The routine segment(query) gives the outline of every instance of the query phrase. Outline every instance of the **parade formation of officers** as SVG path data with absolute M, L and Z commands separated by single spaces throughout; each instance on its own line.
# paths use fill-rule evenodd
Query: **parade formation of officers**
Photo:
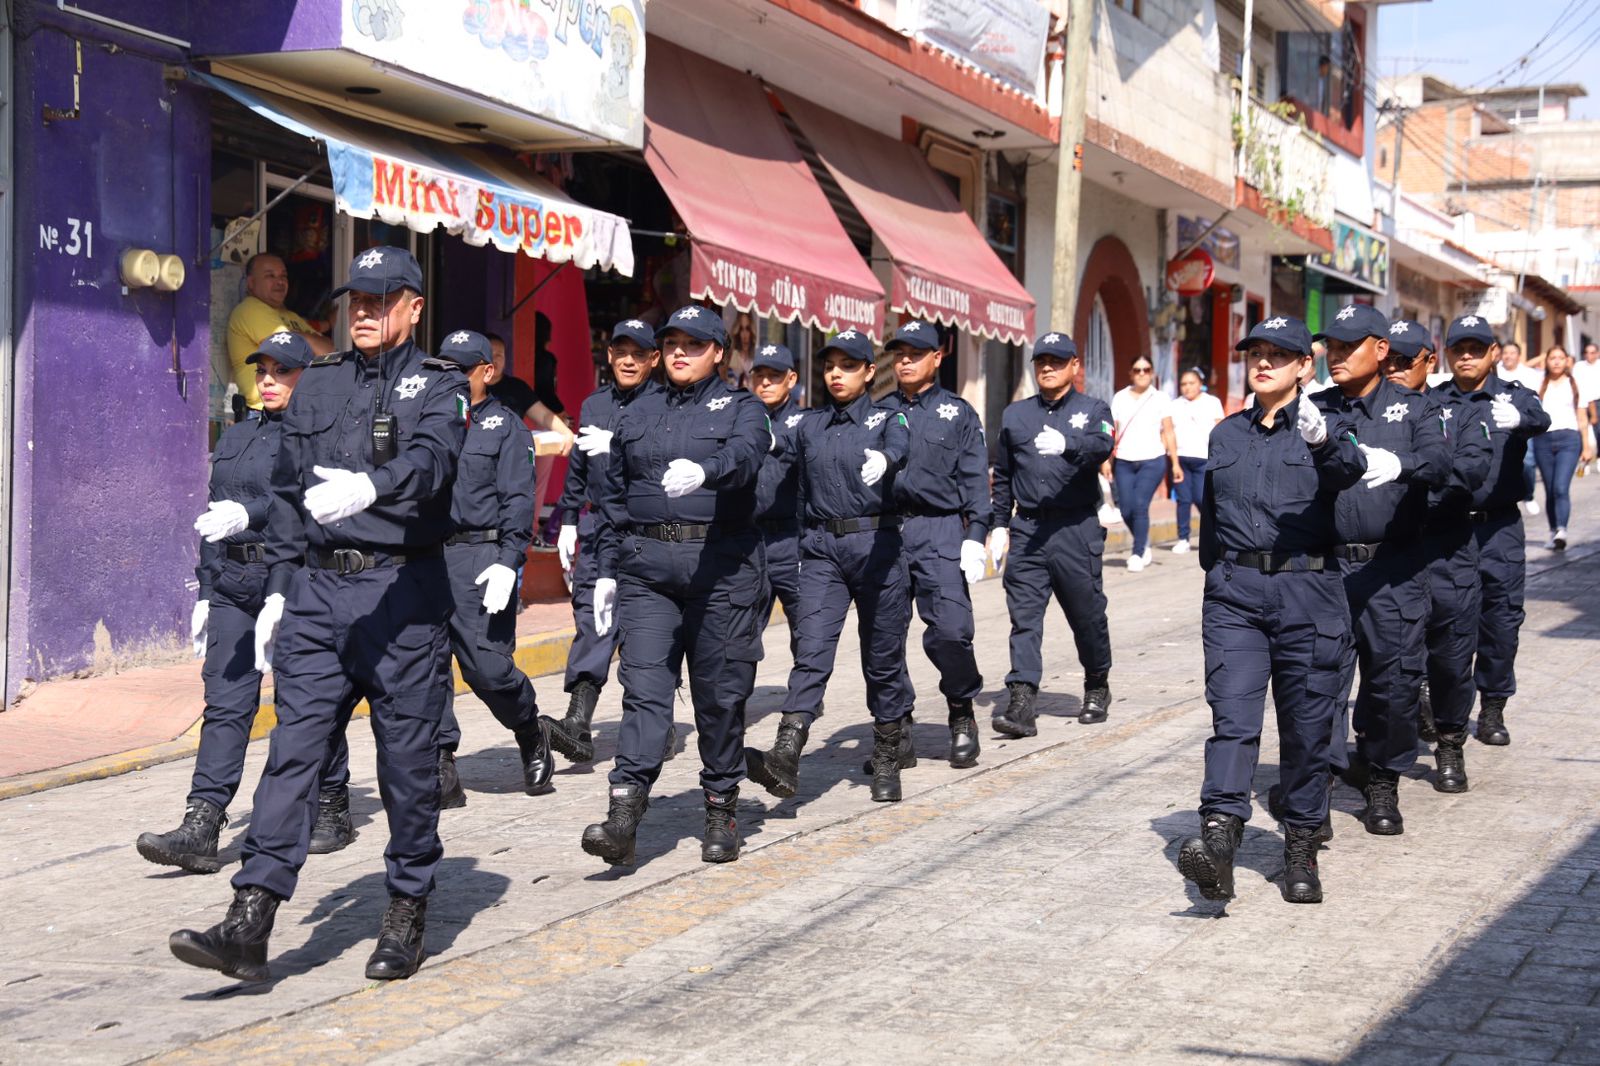
M 192 627 L 207 704 L 183 823 L 136 842 L 148 861 L 216 873 L 219 835 L 239 783 L 265 669 L 273 669 L 277 718 L 226 916 L 216 927 L 171 934 L 178 959 L 249 981 L 268 979 L 268 937 L 307 857 L 350 844 L 346 726 L 358 702 L 368 701 L 389 838 L 384 855 L 389 901 L 366 972 L 371 979 L 407 978 L 422 964 L 427 902 L 442 853 L 438 811 L 467 802 L 456 772 L 450 660 L 516 742 L 528 795 L 552 790 L 553 751 L 578 764 L 595 759 L 593 714 L 616 656 L 623 712 L 605 819 L 583 830 L 581 848 L 611 864 L 629 865 L 661 766 L 677 752 L 672 703 L 687 667 L 705 807 L 702 859 L 726 863 L 740 857 L 737 796 L 746 777 L 779 799 L 796 795 L 850 605 L 855 605 L 873 748 L 865 766 L 874 802 L 901 800 L 901 771 L 917 766 L 906 648 L 914 604 L 946 706 L 951 766 L 973 767 L 982 751 L 973 699 L 981 692 L 970 585 L 1000 566 L 1011 626 L 1007 697 L 990 722 L 1002 737 L 1036 735 L 1045 612 L 1053 595 L 1068 619 L 1085 679 L 1078 721 L 1104 722 L 1112 701 L 1098 473 L 1117 437 L 1108 405 L 1074 388 L 1082 364 L 1069 336 L 1047 332 L 1032 348 L 1036 394 L 1004 409 L 992 477 L 978 413 L 937 383 L 942 352 L 932 324 L 906 321 L 881 349 L 854 329 L 835 334 L 818 353 L 827 396 L 811 409 L 794 403 L 795 357 L 781 344 L 759 349 L 746 392 L 718 373 L 729 341 L 717 310 L 684 306 L 657 331 L 634 318 L 615 325 L 607 352 L 611 383 L 587 398 L 558 513 L 577 630 L 565 673 L 566 715 L 541 717 L 531 681 L 514 665 L 516 585 L 533 522 L 534 449 L 521 418 L 493 398 L 490 344 L 480 333 L 455 331 L 431 358 L 412 339 L 422 314 L 422 270 L 406 250 L 381 246 L 356 257 L 347 285 L 352 349 L 319 357 L 297 333 L 272 334 L 252 356 L 264 411 L 226 431 L 216 446 Z M 1302 321 L 1280 316 L 1259 323 L 1240 344 L 1254 403 L 1212 431 L 1200 505 L 1206 698 L 1214 714 L 1200 796 L 1200 835 L 1182 842 L 1177 865 L 1207 900 L 1233 898 L 1233 860 L 1249 815 L 1269 683 L 1279 726 L 1279 778 L 1264 801 L 1285 832 L 1284 899 L 1319 903 L 1318 849 L 1332 838 L 1328 799 L 1335 779 L 1364 792 L 1364 828 L 1381 836 L 1403 832 L 1398 786 L 1424 738 L 1435 742 L 1435 789 L 1466 791 L 1465 746 L 1476 692 L 1479 741 L 1503 746 L 1523 596 L 1522 459 L 1529 440 L 1549 424 L 1536 395 L 1493 374 L 1499 344 L 1480 318 L 1457 318 L 1444 337 L 1450 381 L 1423 391 L 1438 358 L 1425 327 L 1352 304 L 1323 331 L 1333 387 L 1306 394 L 1313 338 Z M 772 748 L 745 747 L 745 714 L 774 601 L 789 619 L 793 663 Z M 889 362 L 896 389 L 873 399 L 879 360 Z

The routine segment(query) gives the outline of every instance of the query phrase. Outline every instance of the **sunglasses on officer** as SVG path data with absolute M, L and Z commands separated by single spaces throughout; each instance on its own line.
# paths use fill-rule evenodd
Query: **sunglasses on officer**
M 1420 357 L 1420 352 L 1416 355 L 1406 354 L 1391 348 L 1382 363 L 1383 367 L 1389 369 L 1403 370 L 1412 366 L 1416 359 Z

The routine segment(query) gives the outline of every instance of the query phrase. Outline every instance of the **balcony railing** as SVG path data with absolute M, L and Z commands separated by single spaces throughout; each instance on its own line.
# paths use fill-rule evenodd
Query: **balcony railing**
M 1279 113 L 1290 109 L 1267 107 L 1251 99 L 1243 113 L 1236 109 L 1233 118 L 1237 176 L 1260 193 L 1274 211 L 1282 214 L 1285 225 L 1301 218 L 1322 228 L 1330 225 L 1335 208 L 1332 181 L 1333 153 L 1298 121 Z

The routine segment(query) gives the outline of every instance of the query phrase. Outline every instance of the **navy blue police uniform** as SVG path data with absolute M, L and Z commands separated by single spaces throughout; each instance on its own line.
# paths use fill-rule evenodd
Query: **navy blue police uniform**
M 1180 849 L 1180 869 L 1210 899 L 1232 897 L 1231 858 L 1251 813 L 1251 785 L 1259 754 L 1266 694 L 1270 683 L 1278 724 L 1283 817 L 1293 844 L 1319 831 L 1327 815 L 1329 750 L 1343 664 L 1350 641 L 1349 609 L 1332 547 L 1336 543 L 1335 506 L 1337 495 L 1357 482 L 1367 467 L 1349 423 L 1339 413 L 1325 414 L 1326 440 L 1311 446 L 1297 429 L 1301 406 L 1311 400 L 1302 392 L 1265 424 L 1259 404 L 1219 422 L 1211 434 L 1200 511 L 1200 561 L 1205 573 L 1202 625 L 1207 700 L 1213 714 L 1213 735 L 1207 740 L 1200 808 L 1203 833 Z M 1236 347 L 1242 351 L 1259 340 L 1307 356 L 1312 340 L 1302 321 L 1276 316 L 1256 325 Z M 1213 868 L 1225 857 L 1225 871 Z
M 484 604 L 486 585 L 478 583 L 492 565 L 520 571 L 531 539 L 535 474 L 533 442 L 520 416 L 491 395 L 469 406 L 465 439 L 453 485 L 450 512 L 452 531 L 445 542 L 444 557 L 451 585 L 450 646 L 466 684 L 517 741 L 528 795 L 549 792 L 552 769 L 548 739 L 540 722 L 534 687 L 514 661 L 516 638 L 515 585 L 508 605 L 490 614 Z M 477 332 L 462 330 L 447 335 L 438 356 L 466 372 L 492 361 L 489 340 Z M 453 690 L 439 729 L 441 752 L 454 753 L 460 742 L 460 729 L 454 713 Z M 466 801 L 451 765 L 441 784 L 443 806 L 460 806 Z
M 1014 736 L 1034 736 L 1034 702 L 1043 674 L 1042 644 L 1045 613 L 1053 594 L 1068 619 L 1085 679 L 1086 721 L 1103 720 L 1104 707 L 1090 704 L 1108 684 L 1112 658 L 1102 574 L 1105 530 L 1096 517 L 1100 501 L 1098 469 L 1113 451 L 1113 423 L 1108 404 L 1071 387 L 1053 403 L 1038 395 L 1009 404 L 1003 413 L 992 487 L 994 527 L 1010 530 L 1003 582 L 1011 622 L 1009 687 L 1012 691 L 1010 705 L 994 717 L 997 731 Z M 1033 357 L 1077 358 L 1077 347 L 1067 335 L 1050 331 L 1035 343 Z M 1034 441 L 1047 426 L 1064 436 L 1067 450 L 1061 455 L 1041 455 Z
M 808 413 L 791 396 L 776 408 L 767 408 L 775 443 L 763 462 L 757 484 L 757 520 L 762 536 L 766 558 L 768 593 L 761 625 L 764 634 L 775 602 L 782 604 L 789 627 L 791 655 L 798 656 L 797 610 L 801 563 L 798 494 L 799 471 L 795 449 L 798 428 Z M 758 350 L 751 369 L 766 368 L 786 373 L 796 370 L 793 356 L 785 345 L 767 344 Z

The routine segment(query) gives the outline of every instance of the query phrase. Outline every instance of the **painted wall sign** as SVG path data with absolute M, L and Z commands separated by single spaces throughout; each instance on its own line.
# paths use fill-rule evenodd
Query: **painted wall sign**
M 1360 227 L 1335 219 L 1331 227 L 1335 251 L 1308 258 L 1308 264 L 1324 272 L 1364 287 L 1376 294 L 1386 294 L 1389 289 L 1390 254 L 1387 238 Z

